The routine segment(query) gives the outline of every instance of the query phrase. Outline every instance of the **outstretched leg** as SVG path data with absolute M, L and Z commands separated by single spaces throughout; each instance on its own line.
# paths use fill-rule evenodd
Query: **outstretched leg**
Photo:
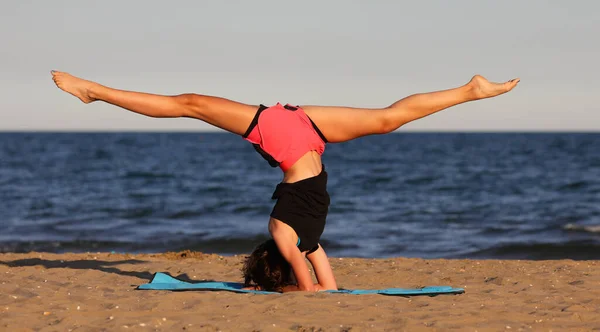
M 75 96 L 85 103 L 100 100 L 137 113 L 152 117 L 186 117 L 197 118 L 217 127 L 236 134 L 243 135 L 250 124 L 257 110 L 257 106 L 243 104 L 222 98 L 192 94 L 185 94 L 174 96 L 166 96 L 144 93 L 119 90 L 103 86 L 97 83 L 81 79 L 66 73 L 53 71 L 52 75 L 54 81 L 59 88 Z
M 381 134 L 388 133 L 397 129 L 404 124 L 456 105 L 467 102 L 497 96 L 513 89 L 520 80 L 516 79 L 503 83 L 492 83 L 477 74 L 466 85 L 453 89 L 428 93 L 415 94 L 398 101 L 387 108 L 377 109 L 367 109 L 343 107 L 302 106 L 306 113 L 316 124 L 329 142 L 335 143 L 347 141 L 359 137 L 374 134 Z

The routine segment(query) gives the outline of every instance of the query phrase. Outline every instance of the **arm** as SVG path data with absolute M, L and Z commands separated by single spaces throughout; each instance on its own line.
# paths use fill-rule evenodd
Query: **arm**
M 311 254 L 306 256 L 312 265 L 316 275 L 317 279 L 317 283 L 313 285 L 314 287 L 313 291 L 338 290 L 334 275 L 332 270 L 328 259 L 324 251 L 319 244 L 319 249 Z M 302 290 L 296 285 L 291 285 L 284 287 L 283 292 L 296 291 Z
M 336 281 L 327 256 L 321 246 L 319 245 L 318 250 L 306 256 L 313 267 L 317 278 L 318 284 L 315 285 L 317 291 L 332 290 L 338 290 L 337 286 Z
M 304 257 L 295 244 L 294 238 L 295 234 L 292 230 L 273 223 L 271 223 L 269 228 L 272 236 L 282 256 L 290 263 L 298 284 L 286 286 L 283 290 L 284 292 L 295 291 L 316 291 L 315 286 L 313 283 L 312 278 Z

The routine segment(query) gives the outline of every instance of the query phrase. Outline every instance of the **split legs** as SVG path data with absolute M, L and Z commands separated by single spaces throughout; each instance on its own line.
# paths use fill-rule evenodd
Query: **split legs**
M 512 90 L 518 83 L 519 78 L 503 83 L 493 83 L 476 74 L 466 85 L 452 89 L 441 91 L 411 95 L 394 103 L 388 107 L 379 109 L 370 109 L 343 107 L 317 106 L 302 106 L 306 113 L 315 123 L 330 143 L 344 142 L 366 135 L 389 133 L 407 123 L 461 103 L 497 96 Z M 256 114 L 257 106 L 244 104 L 222 98 L 195 94 L 183 94 L 175 96 L 166 96 L 114 89 L 61 72 L 52 72 L 53 79 L 59 88 L 75 96 L 85 103 L 100 100 L 137 113 L 153 117 L 187 117 L 196 118 L 227 131 L 240 135 L 244 134 Z

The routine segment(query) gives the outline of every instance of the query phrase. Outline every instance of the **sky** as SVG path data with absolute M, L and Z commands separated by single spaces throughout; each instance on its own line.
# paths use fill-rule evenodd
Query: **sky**
M 223 97 L 251 104 L 289 103 L 365 107 L 384 107 L 410 94 L 450 88 L 465 84 L 475 73 L 497 82 L 520 76 L 521 82 L 515 90 L 501 97 L 460 105 L 406 125 L 399 131 L 600 131 L 600 32 L 600 1 L 517 0 L 497 1 L 463 0 L 400 1 L 384 0 L 318 0 L 292 1 L 272 0 L 184 1 L 144 0 L 112 1 L 21 0 L 0 2 L 0 131 L 204 131 L 216 129 L 196 119 L 155 119 L 128 112 L 104 103 L 83 104 L 54 86 L 49 71 L 55 68 L 115 88 L 171 95 L 190 92 Z

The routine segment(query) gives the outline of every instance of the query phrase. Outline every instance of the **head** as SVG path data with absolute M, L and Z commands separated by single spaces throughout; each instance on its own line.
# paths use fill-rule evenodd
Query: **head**
M 260 286 L 262 290 L 271 291 L 282 291 L 282 288 L 290 283 L 291 271 L 291 266 L 281 254 L 273 239 L 270 239 L 259 245 L 245 261 L 242 270 L 244 277 L 244 283 L 246 287 L 251 286 Z

